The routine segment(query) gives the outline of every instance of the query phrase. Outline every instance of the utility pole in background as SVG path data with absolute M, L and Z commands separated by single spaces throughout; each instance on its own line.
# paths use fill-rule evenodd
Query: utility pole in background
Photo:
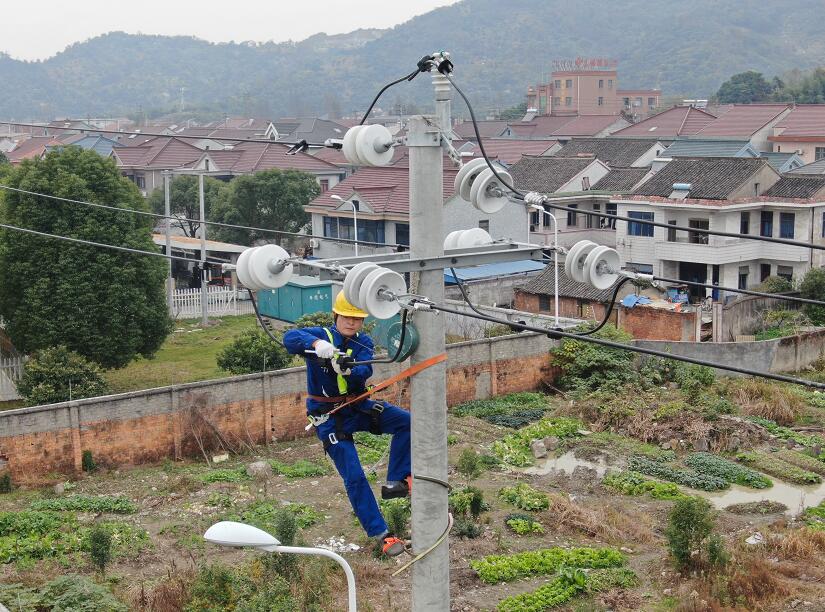
M 165 220 L 165 247 L 167 256 L 171 255 L 171 212 L 170 191 L 171 173 L 163 170 L 165 210 L 164 208 Z M 170 317 L 174 317 L 173 306 L 173 294 L 175 287 L 172 271 L 172 260 L 170 256 L 168 260 L 167 295 L 167 306 Z
M 201 297 L 202 325 L 206 326 L 208 323 L 208 287 L 206 271 L 206 234 L 205 211 L 204 182 L 204 175 L 202 172 L 198 174 L 199 204 L 201 255 Z

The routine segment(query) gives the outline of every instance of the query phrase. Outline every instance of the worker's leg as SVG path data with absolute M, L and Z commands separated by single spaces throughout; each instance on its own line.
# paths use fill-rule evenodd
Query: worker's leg
M 411 418 L 409 412 L 391 404 L 384 402 L 385 407 L 381 417 L 381 431 L 392 435 L 389 458 L 387 478 L 388 481 L 401 481 L 411 474 L 411 453 L 410 449 L 411 431 Z
M 361 465 L 353 442 L 349 440 L 339 440 L 337 444 L 330 445 L 327 450 L 343 480 L 351 505 L 362 526 L 370 537 L 381 535 L 387 531 L 387 527 Z M 334 429 L 334 427 L 321 427 L 317 433 L 323 441 Z

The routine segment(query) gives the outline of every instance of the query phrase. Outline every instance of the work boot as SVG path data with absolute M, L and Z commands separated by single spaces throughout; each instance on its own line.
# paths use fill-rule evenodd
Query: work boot
M 387 484 L 382 486 L 381 491 L 382 499 L 402 498 L 410 495 L 412 478 L 411 476 L 407 476 L 405 480 L 388 482 Z
M 401 539 L 396 537 L 391 534 L 387 534 L 380 539 L 383 554 L 384 554 L 390 557 L 394 557 L 403 553 L 405 549 L 405 542 Z

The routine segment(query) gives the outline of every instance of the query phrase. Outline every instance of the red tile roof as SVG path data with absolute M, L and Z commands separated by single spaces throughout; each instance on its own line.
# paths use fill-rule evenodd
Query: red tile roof
M 112 151 L 119 166 L 150 169 L 169 169 L 178 168 L 192 163 L 201 157 L 203 151 L 185 141 L 171 137 L 159 137 L 139 146 L 118 148 Z
M 611 136 L 624 137 L 641 137 L 663 139 L 675 138 L 681 136 L 687 136 L 695 134 L 716 119 L 714 115 L 693 107 L 673 107 L 654 116 L 641 121 L 633 125 L 614 132 Z
M 331 211 L 340 207 L 340 203 L 329 196 L 334 195 L 347 199 L 355 193 L 377 214 L 405 216 L 409 214 L 409 171 L 407 167 L 389 166 L 385 167 L 364 167 L 308 204 L 309 208 L 323 209 Z M 445 168 L 443 178 L 443 197 L 445 201 L 454 194 L 453 184 L 456 170 Z
M 54 146 L 63 144 L 52 136 L 33 136 L 19 143 L 11 152 L 7 153 L 8 160 L 13 164 L 18 164 L 24 159 L 29 159 L 38 157 L 43 154 L 48 146 Z
M 482 143 L 488 156 L 495 158 L 508 165 L 516 163 L 525 155 L 542 155 L 554 146 L 558 144 L 558 140 L 550 139 L 528 140 L 498 138 L 500 139 L 483 139 Z M 461 153 L 472 152 L 472 156 L 462 156 L 470 159 L 481 156 L 481 150 L 475 142 L 468 142 L 459 147 L 459 143 L 454 145 Z
M 499 136 L 504 132 L 508 125 L 507 120 L 483 120 L 477 122 L 480 135 L 482 139 L 487 138 L 491 138 Z M 453 130 L 455 134 L 464 139 L 476 140 L 476 137 L 472 121 L 464 121 L 454 126 Z
M 512 122 L 508 124 L 509 130 L 513 136 L 528 138 L 546 138 L 551 136 L 559 130 L 576 119 L 576 116 L 560 116 L 543 115 L 534 117 L 531 121 L 525 122 Z
M 210 150 L 202 153 L 209 156 L 216 169 L 242 173 L 256 172 L 275 168 L 285 170 L 298 170 L 318 174 L 335 174 L 340 172 L 340 168 L 334 164 L 303 152 L 292 155 L 285 155 L 290 146 L 274 143 L 244 143 L 228 150 Z
M 793 108 L 790 113 L 778 122 L 775 126 L 778 132 L 777 136 L 771 137 L 770 140 L 789 139 L 796 137 L 825 137 L 825 104 L 813 104 L 809 105 L 800 105 Z
M 553 132 L 552 136 L 595 136 L 607 129 L 614 124 L 623 120 L 619 115 L 580 115 Z
M 728 111 L 707 125 L 696 134 L 700 137 L 713 137 L 742 138 L 749 139 L 753 134 L 778 117 L 790 107 L 786 104 L 736 104 Z

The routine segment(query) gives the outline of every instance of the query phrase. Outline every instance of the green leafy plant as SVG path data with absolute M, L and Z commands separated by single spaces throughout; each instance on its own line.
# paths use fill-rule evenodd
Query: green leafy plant
M 636 379 L 637 374 L 633 366 L 635 355 L 630 351 L 603 346 L 578 340 L 564 338 L 557 348 L 551 349 L 553 364 L 561 369 L 562 375 L 557 382 L 564 389 L 583 391 L 593 391 L 602 388 L 611 388 L 620 387 Z M 607 325 L 592 336 L 620 343 L 628 343 L 633 339 L 630 334 L 611 325 Z
M 197 476 L 200 481 L 205 483 L 226 482 L 243 482 L 251 480 L 244 467 L 237 468 L 226 468 L 212 469 Z
M 531 465 L 533 461 L 530 444 L 533 439 L 542 439 L 549 436 L 555 436 L 562 440 L 579 436 L 579 430 L 583 429 L 583 424 L 576 419 L 562 417 L 558 418 L 545 418 L 514 433 L 494 442 L 492 448 L 493 454 L 507 464 L 519 467 Z
M 674 483 L 662 483 L 648 479 L 638 472 L 626 471 L 624 472 L 609 472 L 603 479 L 602 484 L 625 495 L 638 496 L 648 494 L 655 499 L 670 500 L 680 499 L 685 496 Z
M 74 574 L 69 574 L 52 580 L 37 588 L 22 588 L 17 585 L 0 586 L 0 600 L 12 605 L 12 610 L 48 610 L 56 612 L 128 612 L 129 608 L 115 597 L 109 589 L 85 576 Z
M 0 475 L 0 494 L 6 493 L 10 493 L 12 490 L 12 485 L 11 474 L 7 472 Z
M 88 536 L 89 552 L 93 563 L 101 573 L 103 572 L 112 555 L 112 537 L 110 532 L 100 525 L 96 525 L 90 532 Z
M 498 612 L 541 612 L 550 608 L 559 606 L 573 598 L 584 588 L 584 584 L 571 584 L 568 578 L 558 577 L 532 592 L 512 596 L 504 599 L 497 606 Z
M 538 491 L 526 483 L 520 483 L 510 487 L 502 488 L 499 492 L 499 497 L 505 501 L 523 510 L 534 511 L 546 510 L 549 506 L 549 497 L 544 493 Z
M 706 540 L 713 530 L 714 522 L 710 504 L 707 500 L 699 497 L 688 497 L 677 501 L 674 507 L 669 514 L 668 523 L 665 533 L 670 551 L 680 569 L 687 569 L 695 566 L 702 561 L 693 555 L 694 551 L 702 550 Z
M 94 363 L 75 352 L 70 351 L 64 345 L 40 350 L 27 362 L 25 372 L 17 387 L 19 392 L 25 399 L 27 405 L 32 406 L 105 395 L 109 392 L 109 388 L 100 368 Z
M 468 486 L 460 489 L 456 489 L 449 493 L 448 502 L 452 513 L 456 516 L 470 514 L 475 520 L 485 510 L 489 508 L 483 498 L 483 493 L 479 488 Z
M 359 458 L 362 464 L 368 466 L 377 463 L 387 453 L 390 444 L 391 436 L 387 435 L 378 435 L 367 432 L 356 432 L 353 436 L 357 446 Z
M 512 531 L 518 535 L 543 534 L 545 531 L 541 523 L 529 515 L 518 513 L 510 513 L 505 518 L 505 523 Z
M 479 476 L 482 470 L 481 467 L 478 454 L 473 448 L 465 448 L 461 453 L 457 462 L 456 467 L 459 473 L 463 475 L 468 483 Z
M 466 516 L 455 516 L 452 533 L 460 537 L 471 539 L 478 537 L 483 531 L 483 527 L 471 518 Z
M 814 434 L 803 434 L 795 431 L 787 427 L 779 425 L 776 421 L 769 419 L 756 416 L 752 416 L 748 419 L 764 428 L 770 433 L 783 440 L 791 440 L 798 444 L 809 448 L 815 446 L 821 446 L 825 447 L 825 438 Z
M 737 455 L 737 459 L 761 471 L 786 481 L 801 485 L 814 484 L 821 482 L 821 477 L 817 474 L 805 470 L 789 463 L 775 456 L 757 452 L 746 452 Z
M 825 462 L 805 454 L 795 451 L 785 449 L 781 449 L 773 454 L 781 460 L 796 466 L 804 470 L 825 476 Z
M 825 502 L 820 502 L 819 505 L 807 508 L 803 513 L 801 519 L 810 527 L 819 530 L 825 530 Z
M 84 450 L 82 453 L 82 460 L 81 462 L 83 472 L 89 473 L 93 472 L 97 469 L 97 465 L 90 450 Z
M 289 365 L 292 359 L 281 343 L 273 340 L 264 332 L 257 329 L 243 331 L 231 344 L 218 353 L 216 358 L 218 367 L 235 375 L 249 374 L 258 372 L 281 369 Z
M 289 479 L 303 478 L 326 475 L 330 472 L 325 465 L 318 464 L 308 460 L 300 459 L 291 464 L 286 463 L 275 460 L 269 462 L 275 474 L 280 474 L 285 476 Z
M 605 568 L 622 566 L 625 562 L 625 556 L 614 548 L 566 548 L 554 547 L 551 548 L 527 551 L 510 555 L 491 555 L 478 560 L 470 561 L 470 566 L 484 583 L 493 584 L 534 576 L 551 575 L 555 573 L 563 566 L 578 568 Z
M 662 462 L 655 461 L 639 456 L 632 456 L 627 463 L 630 470 L 700 490 L 713 491 L 729 488 L 729 483 L 723 479 L 716 476 L 700 474 L 671 467 Z
M 42 511 L 71 511 L 101 513 L 131 514 L 137 512 L 138 508 L 129 498 L 104 496 L 95 497 L 76 495 L 71 496 L 37 500 L 30 504 L 31 510 Z
M 408 532 L 408 525 L 411 515 L 411 508 L 409 498 L 394 498 L 396 499 L 382 500 L 378 504 L 387 524 L 389 531 L 399 537 L 404 538 Z
M 475 416 L 493 424 L 517 429 L 537 420 L 543 417 L 548 408 L 547 397 L 540 393 L 520 392 L 483 400 L 475 400 L 456 406 L 451 409 L 456 416 Z
M 685 458 L 684 463 L 701 474 L 716 476 L 729 482 L 757 489 L 769 488 L 773 483 L 765 476 L 753 470 L 709 453 L 700 452 L 692 454 Z

